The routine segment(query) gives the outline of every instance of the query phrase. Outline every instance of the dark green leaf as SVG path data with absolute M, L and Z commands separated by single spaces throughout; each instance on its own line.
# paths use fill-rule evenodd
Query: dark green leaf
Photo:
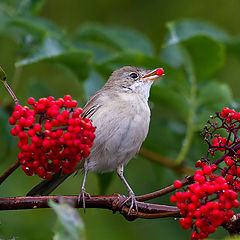
M 230 87 L 227 84 L 218 82 L 217 82 L 212 81 L 207 83 L 203 86 L 199 88 L 199 94 L 197 98 L 197 104 L 200 105 L 205 105 L 219 103 L 219 104 L 222 103 L 228 104 L 233 101 L 232 94 Z
M 13 26 L 23 30 L 27 34 L 32 34 L 37 36 L 42 39 L 46 37 L 49 37 L 58 39 L 63 41 L 66 37 L 63 31 L 59 30 L 55 25 L 48 21 L 44 19 L 39 18 L 30 16 L 16 16 L 18 17 L 13 17 L 9 22 L 9 26 Z
M 225 58 L 225 52 L 224 46 L 218 39 L 223 40 L 228 40 L 228 35 L 216 28 L 216 29 L 212 26 L 205 25 L 200 22 L 177 22 L 168 24 L 169 29 L 170 33 L 165 45 L 166 47 L 163 49 L 161 57 L 170 65 L 176 67 L 180 67 L 183 63 L 183 57 L 180 45 L 185 47 L 194 65 L 195 70 L 197 77 L 202 78 L 208 77 L 218 70 L 223 66 Z
M 10 17 L 8 13 L 2 9 L 1 8 L 1 4 L 0 7 L 0 20 L 1 18 L 0 23 L 0 32 L 4 31 L 5 29 L 6 31 L 6 27 L 10 19 Z
M 239 59 L 240 59 L 240 41 L 239 37 L 235 37 L 237 38 L 234 38 L 226 44 L 227 51 L 231 54 Z
M 200 130 L 201 129 L 202 129 L 204 125 L 209 118 L 209 116 L 214 114 L 216 112 L 220 112 L 223 107 L 226 106 L 230 106 L 233 101 L 232 94 L 231 90 L 227 84 L 216 82 L 212 82 L 212 81 L 205 84 L 199 88 L 199 91 L 197 99 L 197 105 L 198 107 L 196 113 L 197 114 L 196 119 L 196 123 L 195 128 Z
M 103 86 L 104 82 L 102 78 L 97 72 L 93 71 L 92 70 L 88 77 L 84 82 L 84 87 L 87 99 L 88 98 L 89 98 Z
M 99 194 L 102 195 L 106 194 L 107 190 L 111 183 L 114 175 L 114 173 L 112 172 L 108 173 L 100 174 L 97 175 L 98 177 L 99 190 Z
M 161 59 L 167 63 L 171 66 L 176 68 L 181 66 L 183 63 L 182 55 L 181 54 L 178 48 L 178 45 L 176 44 L 172 44 L 174 45 L 168 45 L 162 49 L 161 54 Z
M 61 202 L 58 204 L 53 201 L 49 201 L 49 205 L 54 211 L 57 215 L 58 219 L 58 223 L 55 230 L 54 240 L 66 240 L 64 239 L 73 240 L 81 240 L 85 239 L 85 234 L 84 225 L 76 209 L 75 209 L 68 204 L 63 202 Z
M 100 25 L 94 24 L 88 24 L 83 26 L 76 32 L 75 36 L 75 40 L 87 42 L 110 50 L 120 51 L 127 50 L 133 50 L 138 51 L 144 53 L 148 55 L 153 55 L 153 50 L 151 45 L 147 38 L 140 33 L 133 30 L 129 30 L 125 28 L 115 27 L 105 27 Z
M 13 142 L 14 138 L 10 135 L 10 125 L 8 124 L 8 120 L 9 116 L 8 115 L 4 110 L 0 108 L 0 139 L 1 145 L 0 158 L 2 161 L 6 154 L 13 144 Z
M 16 66 L 23 66 L 43 61 L 49 61 L 54 63 L 58 63 L 62 64 L 67 67 L 76 74 L 76 75 L 80 80 L 85 79 L 88 75 L 90 67 L 92 54 L 88 51 L 84 51 L 73 49 L 69 49 L 54 38 L 47 37 L 44 41 L 41 47 L 34 52 L 31 56 L 16 63 Z
M 97 64 L 98 71 L 103 73 L 109 75 L 113 72 L 112 71 L 123 66 L 127 65 L 141 67 L 149 69 L 153 69 L 157 67 L 162 67 L 164 68 L 166 64 L 162 62 L 157 58 L 151 57 L 143 54 L 139 52 L 131 51 L 126 51 L 128 52 L 123 52 L 115 55 L 107 60 L 99 64 Z
M 18 14 L 37 14 L 41 9 L 44 4 L 45 0 L 20 0 L 22 1 L 17 1 L 17 10 Z
M 188 102 L 186 98 L 186 97 L 172 88 L 171 86 L 167 85 L 153 85 L 151 91 L 151 100 L 155 103 L 159 104 L 160 105 L 167 110 L 171 110 L 176 113 L 177 112 L 182 118 L 186 120 L 188 115 Z
M 228 33 L 214 25 L 210 23 L 205 22 L 196 20 L 181 20 L 183 21 L 179 21 L 168 24 L 170 28 L 174 28 L 174 35 L 173 35 L 168 36 L 168 38 L 167 42 L 173 44 L 175 44 L 184 40 L 186 40 L 194 36 L 199 35 L 203 35 L 208 36 L 216 40 L 223 42 L 225 42 L 229 41 L 230 37 Z
M 196 75 L 200 78 L 208 77 L 218 70 L 224 65 L 225 59 L 225 50 L 223 44 L 222 44 L 211 38 L 206 36 L 201 36 L 199 35 L 182 42 L 183 46 L 185 46 L 194 64 Z

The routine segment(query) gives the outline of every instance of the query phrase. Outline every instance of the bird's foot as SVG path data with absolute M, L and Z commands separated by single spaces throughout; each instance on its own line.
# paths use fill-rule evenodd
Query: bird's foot
M 81 191 L 78 196 L 78 206 L 82 200 L 82 206 L 84 210 L 85 213 L 86 206 L 85 199 L 86 197 L 89 198 L 91 197 L 89 193 L 86 192 L 85 188 L 81 188 Z
M 122 204 L 122 206 L 128 202 L 132 201 L 131 202 L 131 204 L 128 211 L 128 216 L 133 208 L 137 211 L 138 211 L 138 208 L 136 198 L 134 192 L 129 192 L 129 196 L 128 197 Z

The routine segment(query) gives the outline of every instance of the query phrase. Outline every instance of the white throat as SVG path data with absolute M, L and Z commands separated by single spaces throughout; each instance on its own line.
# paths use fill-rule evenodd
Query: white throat
M 153 81 L 137 81 L 133 83 L 129 88 L 130 91 L 130 88 L 132 92 L 138 93 L 142 95 L 146 100 L 148 100 L 151 86 L 153 83 Z

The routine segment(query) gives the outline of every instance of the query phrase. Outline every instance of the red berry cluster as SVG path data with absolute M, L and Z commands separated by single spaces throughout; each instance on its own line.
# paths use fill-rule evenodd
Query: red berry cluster
M 191 228 L 194 230 L 192 234 L 192 239 L 204 239 L 218 227 L 224 223 L 228 222 L 233 215 L 232 208 L 239 208 L 239 203 L 237 199 L 237 194 L 240 190 L 240 140 L 238 134 L 240 127 L 240 112 L 224 107 L 220 114 L 218 113 L 209 120 L 202 133 L 204 140 L 208 145 L 208 150 L 206 156 L 197 161 L 195 166 L 202 168 L 195 172 L 193 177 L 194 183 L 189 185 L 183 192 L 176 192 L 171 198 L 171 202 L 177 202 L 177 205 L 183 217 L 180 221 L 181 226 L 186 229 Z M 181 182 L 175 180 L 174 185 L 177 189 L 182 186 Z M 219 158 L 215 159 L 217 155 Z
M 217 168 L 215 164 L 209 165 L 202 164 L 202 169 L 197 170 L 194 175 L 194 183 L 189 185 L 187 189 L 183 192 L 176 192 L 170 199 L 173 203 L 177 202 L 177 206 L 180 210 L 183 217 L 179 221 L 181 225 L 185 230 L 191 228 L 194 230 L 191 236 L 193 240 L 194 239 L 203 239 L 207 238 L 209 234 L 215 232 L 215 229 L 224 223 L 229 221 L 234 214 L 231 209 L 239 207 L 239 203 L 237 199 L 237 194 L 227 182 L 223 177 L 213 174 Z M 177 184 L 180 188 L 181 184 L 178 185 L 175 180 L 174 186 L 177 187 Z
M 32 106 L 32 110 L 27 106 L 23 106 L 17 105 L 12 115 L 9 119 L 9 123 L 16 126 L 11 129 L 11 135 L 19 137 L 18 147 L 22 150 L 18 155 L 22 168 L 27 175 L 31 176 L 35 174 L 42 178 L 50 179 L 53 173 L 58 173 L 61 169 L 64 174 L 68 174 L 75 170 L 78 163 L 81 159 L 89 156 L 95 135 L 94 133 L 95 129 L 88 118 L 81 119 L 82 108 L 76 108 L 77 102 L 72 99 L 70 95 L 66 95 L 64 98 L 60 98 L 56 100 L 52 97 L 45 98 L 41 98 L 37 101 L 33 98 L 29 98 L 27 103 Z

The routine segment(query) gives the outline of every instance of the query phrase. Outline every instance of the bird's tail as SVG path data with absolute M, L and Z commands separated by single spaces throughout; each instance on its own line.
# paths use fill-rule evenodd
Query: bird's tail
M 66 175 L 61 173 L 57 173 L 52 176 L 51 179 L 47 179 L 42 181 L 31 189 L 27 194 L 27 196 L 38 196 L 36 195 L 44 196 L 48 195 L 60 185 L 63 181 L 69 177 L 72 173 Z

